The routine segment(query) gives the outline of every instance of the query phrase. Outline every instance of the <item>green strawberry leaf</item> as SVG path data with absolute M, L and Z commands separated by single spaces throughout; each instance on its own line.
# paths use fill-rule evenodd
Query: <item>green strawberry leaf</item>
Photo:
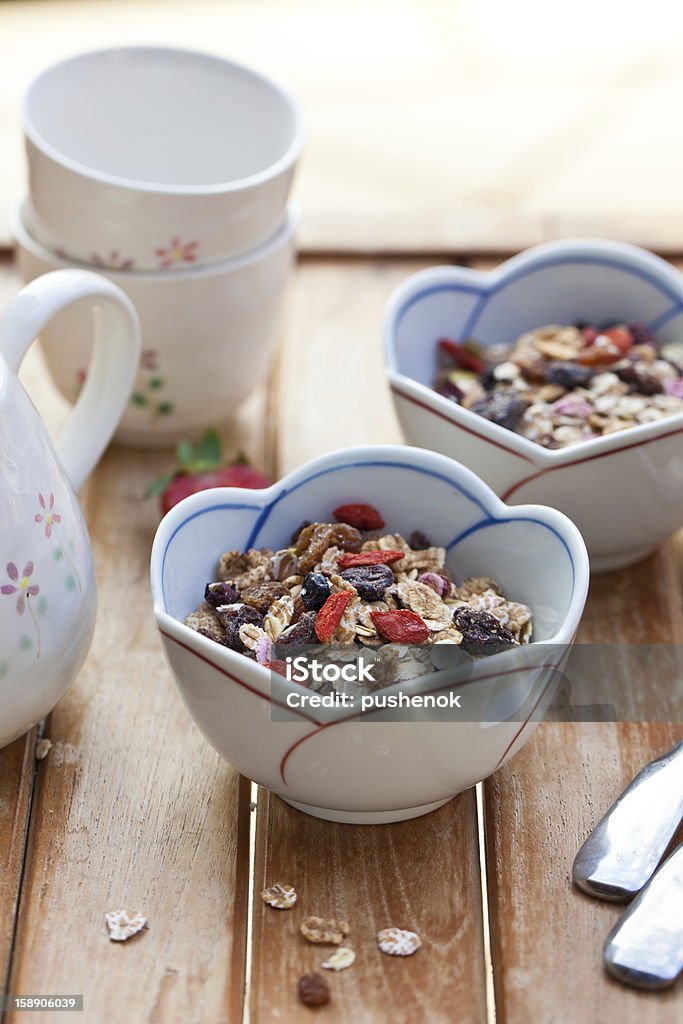
M 183 439 L 178 443 L 177 450 L 177 456 L 179 464 L 182 468 L 191 467 L 195 459 L 194 447 L 188 439 Z
M 162 495 L 177 475 L 175 471 L 173 471 L 158 478 L 148 485 L 144 494 L 145 497 L 150 497 L 158 495 Z
M 217 467 L 222 463 L 222 443 L 219 434 L 214 429 L 208 429 L 201 438 L 197 446 L 197 459 L 206 465 Z

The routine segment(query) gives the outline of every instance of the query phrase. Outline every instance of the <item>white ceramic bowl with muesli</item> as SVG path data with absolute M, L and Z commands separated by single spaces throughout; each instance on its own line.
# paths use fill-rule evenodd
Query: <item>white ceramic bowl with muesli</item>
M 473 473 L 446 457 L 415 448 L 386 446 L 346 449 L 311 462 L 264 491 L 215 489 L 190 496 L 171 510 L 159 526 L 152 551 L 151 576 L 156 620 L 170 667 L 190 714 L 214 748 L 241 772 L 306 812 L 335 821 L 376 823 L 400 820 L 426 813 L 492 773 L 525 743 L 553 692 L 581 615 L 587 590 L 588 558 L 578 530 L 559 511 L 535 506 L 508 507 Z M 280 641 L 304 629 L 305 642 L 328 641 L 348 654 L 358 640 L 395 667 L 374 687 L 383 695 L 461 696 L 462 709 L 435 714 L 414 706 L 388 714 L 386 710 L 312 706 L 309 700 L 324 691 L 289 681 L 268 666 L 285 658 Z M 381 513 L 381 525 L 348 517 L 360 502 Z M 476 643 L 494 641 L 493 655 L 472 646 L 471 623 L 486 628 L 473 636 Z M 403 658 L 423 655 L 433 661 L 423 672 Z M 345 690 L 342 683 L 327 688 L 327 695 Z M 396 638 L 413 642 L 408 651 Z
M 637 247 L 604 240 L 571 240 L 544 244 L 524 252 L 489 273 L 457 267 L 436 267 L 413 275 L 396 290 L 388 302 L 385 319 L 385 350 L 388 378 L 406 440 L 456 458 L 479 474 L 506 502 L 542 502 L 564 511 L 582 531 L 595 572 L 616 569 L 636 562 L 683 523 L 683 479 L 681 445 L 683 430 L 683 377 L 680 362 L 668 354 L 683 337 L 683 277 L 665 261 Z M 632 365 L 615 350 L 613 362 L 591 367 L 592 379 L 577 391 L 542 383 L 519 429 L 510 429 L 433 389 L 437 373 L 437 341 L 446 338 L 461 343 L 473 338 L 484 348 L 518 344 L 513 358 L 519 362 L 520 348 L 540 341 L 529 334 L 548 324 L 541 345 L 554 369 L 566 370 L 578 335 L 576 323 L 595 325 L 636 324 L 635 333 L 654 336 L 656 347 L 625 337 L 639 365 Z M 598 337 L 598 347 L 624 340 L 620 327 Z M 579 352 L 580 369 L 598 350 Z M 529 383 L 518 378 L 509 388 Z

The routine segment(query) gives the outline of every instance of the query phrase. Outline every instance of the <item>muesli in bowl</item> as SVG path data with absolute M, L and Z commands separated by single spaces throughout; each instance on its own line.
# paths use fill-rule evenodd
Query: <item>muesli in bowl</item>
M 437 393 L 487 419 L 550 449 L 558 449 L 683 412 L 683 341 L 662 344 L 644 324 L 615 322 L 601 327 L 581 322 L 569 325 L 548 324 L 522 333 L 513 344 L 485 346 L 470 338 L 462 343 L 444 337 L 437 342 L 438 371 L 433 385 Z
M 308 813 L 338 821 L 378 824 L 422 815 L 491 773 L 526 743 L 548 702 L 552 703 L 579 620 L 587 591 L 587 556 L 579 532 L 561 513 L 549 508 L 505 505 L 472 473 L 448 458 L 404 445 L 347 448 L 307 463 L 265 490 L 213 489 L 194 494 L 172 508 L 160 524 L 153 546 L 151 572 L 155 619 L 175 682 L 189 712 L 212 746 L 242 773 Z M 260 582 L 283 584 L 295 605 L 308 574 L 322 569 L 330 538 L 320 537 L 335 508 L 359 501 L 380 509 L 387 522 L 378 532 L 358 524 L 362 544 L 351 530 L 336 548 L 369 546 L 367 551 L 342 551 L 328 580 L 344 571 L 342 558 L 398 550 L 411 564 L 405 584 L 436 570 L 462 589 L 467 578 L 486 577 L 499 583 L 502 594 L 490 599 L 527 606 L 533 613 L 533 642 L 508 644 L 497 654 L 461 658 L 462 644 L 409 644 L 407 649 L 440 661 L 426 677 L 400 681 L 354 701 L 360 712 L 282 674 L 185 624 L 200 602 L 206 580 L 213 591 L 223 572 L 238 584 L 238 598 Z M 448 605 L 433 591 L 435 616 L 404 607 L 381 613 L 446 623 Z M 348 652 L 406 649 L 404 644 L 333 643 L 324 645 Z M 284 556 L 276 571 L 271 558 L 294 547 L 299 572 L 292 573 Z M 410 709 L 381 710 L 398 693 L 411 701 Z M 351 584 L 371 623 L 370 603 L 347 579 L 338 596 Z M 448 712 L 434 712 L 429 698 L 448 699 Z M 272 603 L 259 613 L 277 629 Z M 389 564 L 396 589 L 401 557 Z M 478 601 L 473 591 L 496 588 L 475 586 L 462 605 Z M 298 532 L 304 518 L 316 521 L 308 533 Z M 378 711 L 363 712 L 363 700 L 377 704 Z M 233 552 L 217 571 L 217 560 L 224 551 Z M 381 548 L 379 538 L 390 536 L 389 548 Z M 272 551 L 270 558 L 242 553 Z M 412 537 L 417 525 L 427 537 Z M 441 665 L 454 657 L 453 671 Z M 460 695 L 462 711 L 450 699 Z
M 546 243 L 519 254 L 489 272 L 456 266 L 436 267 L 413 274 L 389 298 L 385 317 L 385 349 L 388 379 L 405 440 L 459 460 L 480 475 L 505 502 L 548 504 L 565 512 L 580 529 L 588 547 L 592 569 L 602 571 L 624 567 L 646 556 L 658 542 L 683 525 L 683 475 L 680 470 L 683 437 L 682 356 L 675 344 L 683 339 L 683 275 L 659 257 L 630 245 L 599 239 L 578 239 Z M 474 366 L 451 366 L 440 384 L 449 384 L 452 393 L 436 392 L 438 339 L 466 340 L 477 338 L 494 373 L 479 380 L 481 353 L 460 346 L 456 356 L 474 356 Z
M 368 686 L 337 680 L 337 685 L 355 694 L 428 673 L 431 666 L 428 658 L 396 648 L 446 644 L 458 646 L 464 657 L 479 658 L 530 642 L 532 631 L 532 611 L 526 604 L 506 599 L 498 582 L 486 576 L 469 577 L 456 584 L 446 563 L 446 548 L 434 545 L 420 529 L 412 532 L 407 540 L 399 533 L 387 533 L 383 515 L 370 504 L 354 502 L 337 507 L 330 522 L 304 522 L 292 537 L 289 546 L 273 552 L 270 548 L 226 551 L 218 560 L 215 579 L 206 584 L 203 602 L 185 619 L 186 625 L 219 644 L 250 657 L 261 664 L 282 670 L 282 660 L 291 648 L 327 645 L 326 656 L 343 659 L 353 654 L 352 644 L 374 649 L 372 681 Z M 305 683 L 323 694 L 338 688 L 327 680 L 308 676 Z

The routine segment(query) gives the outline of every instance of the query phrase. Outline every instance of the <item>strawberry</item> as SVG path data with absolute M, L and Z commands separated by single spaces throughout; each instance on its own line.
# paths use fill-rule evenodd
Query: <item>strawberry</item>
M 162 515 L 166 514 L 172 507 L 189 495 L 207 489 L 219 487 L 230 487 L 252 489 L 268 488 L 272 482 L 261 473 L 250 466 L 245 456 L 241 453 L 233 463 L 223 463 L 221 439 L 216 431 L 209 429 L 195 446 L 188 440 L 183 440 L 178 444 L 177 453 L 179 465 L 178 469 L 155 480 L 147 489 L 146 496 L 159 495 Z

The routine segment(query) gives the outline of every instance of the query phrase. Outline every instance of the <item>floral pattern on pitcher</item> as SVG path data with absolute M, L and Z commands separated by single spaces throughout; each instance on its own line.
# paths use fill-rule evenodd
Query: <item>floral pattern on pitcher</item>
M 55 494 L 49 493 L 48 499 L 39 491 L 38 500 L 41 510 L 35 513 L 34 522 L 40 525 L 44 524 L 45 537 L 50 540 L 53 536 L 58 543 L 53 556 L 57 562 L 64 556 L 74 575 L 67 578 L 66 583 L 67 589 L 73 589 L 77 586 L 79 591 L 83 591 L 80 575 L 64 543 L 58 538 L 57 527 L 62 521 L 61 514 L 55 510 Z
M 155 250 L 155 255 L 159 260 L 159 269 L 170 269 L 175 265 L 181 263 L 194 263 L 197 258 L 196 250 L 199 245 L 199 241 L 184 242 L 178 237 L 174 237 L 167 248 L 159 248 Z
M 41 643 L 40 625 L 33 608 L 33 603 L 31 599 L 38 596 L 40 592 L 40 586 L 35 582 L 30 582 L 34 572 L 34 561 L 28 561 L 20 574 L 15 562 L 11 561 L 6 564 L 5 569 L 10 582 L 0 585 L 0 595 L 16 598 L 16 611 L 19 616 L 23 616 L 27 609 L 33 622 L 37 647 L 36 652 L 36 658 L 40 657 Z

